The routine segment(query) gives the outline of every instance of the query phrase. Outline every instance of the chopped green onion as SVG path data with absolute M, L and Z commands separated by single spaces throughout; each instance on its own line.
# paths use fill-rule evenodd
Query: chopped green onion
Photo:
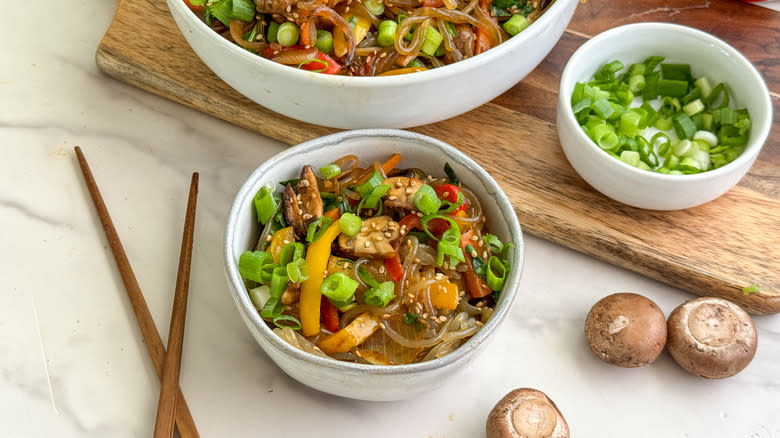
M 630 77 L 628 82 L 630 91 L 635 94 L 639 92 L 644 89 L 646 85 L 646 81 L 644 75 L 639 74 Z
M 358 216 L 354 214 L 350 213 L 345 213 L 341 215 L 339 221 L 339 225 L 341 232 L 351 237 L 357 235 L 360 231 L 362 227 L 362 219 Z
M 703 103 L 700 99 L 697 99 L 683 106 L 683 110 L 688 116 L 692 116 L 696 114 L 700 113 L 705 109 L 705 105 Z
M 281 24 L 280 23 L 277 33 L 277 40 L 280 45 L 287 47 L 292 46 L 298 43 L 299 37 L 299 30 L 298 26 L 294 22 L 287 21 Z
M 384 180 L 380 172 L 375 170 L 369 178 L 363 183 L 354 188 L 360 195 L 362 199 L 370 195 L 374 188 L 382 184 Z
M 413 199 L 415 207 L 421 212 L 426 215 L 432 214 L 438 211 L 441 206 L 442 202 L 438 197 L 434 189 L 427 184 L 423 184 L 414 195 Z
M 323 280 L 320 288 L 320 292 L 329 299 L 339 302 L 346 302 L 352 298 L 359 285 L 359 283 L 342 272 L 337 272 L 330 275 Z
M 298 330 L 302 327 L 301 323 L 299 319 L 293 316 L 289 315 L 283 315 L 285 314 L 274 317 L 272 322 L 279 328 L 283 328 L 287 327 L 293 330 Z M 287 321 L 291 324 L 286 324 Z
M 717 136 L 713 133 L 707 130 L 701 130 L 697 131 L 693 137 L 693 139 L 698 140 L 702 140 L 708 143 L 710 147 L 714 147 L 718 145 L 718 140 Z
M 337 164 L 330 164 L 319 169 L 320 172 L 325 179 L 330 179 L 336 177 L 341 174 L 342 170 Z
M 634 167 L 638 167 L 640 162 L 640 155 L 637 151 L 625 150 L 620 155 L 619 159 L 623 162 Z
M 598 146 L 605 150 L 609 150 L 613 149 L 619 145 L 619 138 L 614 131 L 613 127 L 604 123 L 594 126 L 591 130 L 590 137 L 596 142 Z
M 690 64 L 679 64 L 665 63 L 660 65 L 662 77 L 669 80 L 683 81 L 687 82 L 691 80 L 691 69 Z
M 688 115 L 684 113 L 679 113 L 673 120 L 673 124 L 675 131 L 679 138 L 684 139 L 692 139 L 696 131 L 696 126 Z
M 453 227 L 451 227 L 443 232 L 441 240 L 437 243 L 437 266 L 442 266 L 444 262 L 444 257 L 449 255 L 449 265 L 454 266 L 461 262 L 465 261 L 465 257 L 460 246 L 461 235 L 460 230 Z
M 413 313 L 406 313 L 403 320 L 403 323 L 407 325 L 411 325 L 415 323 L 418 319 L 419 318 L 417 314 Z
M 451 183 L 455 185 L 460 185 L 460 181 L 459 179 L 452 168 L 448 162 L 446 162 L 444 166 L 444 171 Z
M 327 30 L 318 29 L 316 33 L 316 38 L 315 47 L 324 53 L 328 54 L 332 51 L 333 47 L 333 36 L 331 32 Z
M 420 50 L 424 53 L 430 56 L 434 56 L 437 50 L 441 44 L 443 40 L 443 36 L 432 26 L 428 26 L 426 30 L 423 44 Z
M 278 22 L 271 21 L 268 27 L 267 35 L 267 39 L 269 43 L 277 42 L 278 30 L 280 26 Z M 287 184 L 280 183 L 280 184 L 285 185 Z
M 297 258 L 291 262 L 286 265 L 287 274 L 291 282 L 297 283 L 309 279 L 308 270 L 308 266 L 303 258 Z
M 385 10 L 385 6 L 382 0 L 364 0 L 363 4 L 367 10 L 376 16 L 381 16 Z
M 639 132 L 639 124 L 641 120 L 640 114 L 633 110 L 626 110 L 621 116 L 619 124 L 618 133 L 631 137 L 636 136 Z
M 371 275 L 368 270 L 361 266 L 358 269 L 358 276 L 360 280 L 364 283 L 370 288 L 375 288 L 380 287 L 380 283 L 375 279 Z
M 647 58 L 643 63 L 645 66 L 646 71 L 653 71 L 659 64 L 665 60 L 665 57 L 661 56 L 655 56 L 655 55 Z
M 681 80 L 659 79 L 657 85 L 657 89 L 659 94 L 664 96 L 675 97 L 682 97 L 686 95 L 688 88 L 688 82 Z
M 624 68 L 624 64 L 618 60 L 616 60 L 611 62 L 604 65 L 594 76 L 594 80 L 607 80 L 611 81 L 615 79 L 615 73 L 623 69 Z
M 490 289 L 497 292 L 503 288 L 507 273 L 507 268 L 497 257 L 491 256 L 488 261 L 486 272 L 486 281 Z
M 392 46 L 394 43 L 396 33 L 398 25 L 395 21 L 391 20 L 384 20 L 379 24 L 376 39 L 380 47 L 385 47 Z
M 658 97 L 657 84 L 659 77 L 658 73 L 652 72 L 645 75 L 645 85 L 642 91 L 642 97 L 645 102 L 648 102 L 657 98 Z
M 260 313 L 262 318 L 271 320 L 280 315 L 284 309 L 284 304 L 280 303 L 281 296 L 285 289 L 286 289 L 288 280 L 285 269 L 279 267 L 274 269 L 271 278 L 271 284 L 269 292 L 269 298 Z
M 273 264 L 273 258 L 270 253 L 259 251 L 245 251 L 239 258 L 238 268 L 241 276 L 243 278 L 261 283 L 265 283 L 264 279 L 261 275 L 264 266 L 271 264 Z
M 259 222 L 264 225 L 271 219 L 276 212 L 278 207 L 278 204 L 274 196 L 272 188 L 264 186 L 255 194 L 254 203 Z
M 514 14 L 510 19 L 503 23 L 502 28 L 511 36 L 516 35 L 528 27 L 530 23 L 524 15 L 520 14 Z
M 611 103 L 605 98 L 597 98 L 591 105 L 591 109 L 596 112 L 599 117 L 606 119 L 613 115 L 615 110 Z
M 308 225 L 307 231 L 306 240 L 311 243 L 315 242 L 322 236 L 333 221 L 330 217 L 322 216 Z
M 751 293 L 756 293 L 760 292 L 760 286 L 759 284 L 754 282 L 750 285 L 743 288 L 742 290 L 744 295 L 748 295 Z
M 284 246 L 280 252 L 279 257 L 279 266 L 285 266 L 289 263 L 304 257 L 304 247 L 303 243 L 299 242 L 290 242 Z
M 371 288 L 365 291 L 363 295 L 363 301 L 369 305 L 380 308 L 386 307 L 391 300 L 395 297 L 394 290 L 395 284 L 391 281 L 382 282 L 378 287 Z
M 442 205 L 446 208 L 442 208 L 437 212 L 442 213 L 450 213 L 459 208 L 465 202 L 465 198 L 462 192 L 457 192 L 457 200 L 453 203 L 445 199 L 441 199 Z
M 249 290 L 249 294 L 250 298 L 256 310 L 260 311 L 264 306 L 267 301 L 270 297 L 270 287 L 266 285 L 263 285 L 256 287 Z
M 373 189 L 370 194 L 361 201 L 363 204 L 363 208 L 376 209 L 378 206 L 382 196 L 387 193 L 392 186 L 384 184 L 380 184 Z
M 701 97 L 706 99 L 712 91 L 712 86 L 709 80 L 706 76 L 702 76 L 694 81 L 694 85 L 700 92 Z
M 211 22 L 210 18 L 214 17 L 226 26 L 230 26 L 230 21 L 232 17 L 232 0 L 217 0 L 210 4 L 207 4 L 204 10 L 204 13 L 207 18 L 207 24 Z
M 232 0 L 232 10 L 231 14 L 232 18 L 233 18 L 247 22 L 251 22 L 254 18 L 256 10 L 256 4 L 251 0 Z

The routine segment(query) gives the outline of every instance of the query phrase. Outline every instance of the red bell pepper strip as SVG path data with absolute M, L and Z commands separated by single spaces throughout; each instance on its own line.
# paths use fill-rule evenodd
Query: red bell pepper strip
M 388 272 L 392 278 L 395 282 L 399 282 L 402 280 L 404 272 L 403 267 L 401 263 L 399 254 L 395 253 L 393 257 L 388 258 L 384 259 L 384 263 L 386 267 Z
M 185 3 L 192 11 L 197 12 L 202 12 L 204 9 L 204 5 L 194 5 L 189 1 L 191 0 L 184 0 Z
M 460 246 L 464 253 L 465 259 L 465 263 L 468 269 L 464 274 L 464 279 L 469 293 L 472 299 L 478 298 L 482 298 L 492 293 L 492 291 L 487 284 L 485 280 L 478 276 L 473 269 L 471 254 L 466 249 L 467 244 L 472 244 L 476 249 L 478 245 L 471 241 L 471 238 L 473 234 L 473 229 L 471 229 L 462 234 Z
M 341 71 L 342 67 L 336 60 L 323 52 L 318 50 L 314 58 L 312 58 L 323 62 L 311 61 L 303 63 L 300 67 L 301 69 L 309 71 L 316 71 L 325 74 L 335 74 Z M 299 50 L 303 50 L 306 48 L 299 44 L 284 48 L 278 49 L 278 45 L 273 44 L 262 51 L 265 58 L 272 59 L 277 54 L 283 51 Z
M 321 315 L 321 318 L 326 330 L 334 333 L 339 330 L 339 322 L 338 309 L 324 296 L 322 296 L 321 301 L 321 307 L 320 311 Z
M 440 184 L 435 190 L 436 194 L 440 199 L 445 200 L 451 203 L 457 202 L 458 198 L 458 194 L 462 192 L 460 188 L 452 184 Z M 465 198 L 464 201 L 460 206 L 448 214 L 455 215 L 458 211 L 466 211 L 467 205 Z

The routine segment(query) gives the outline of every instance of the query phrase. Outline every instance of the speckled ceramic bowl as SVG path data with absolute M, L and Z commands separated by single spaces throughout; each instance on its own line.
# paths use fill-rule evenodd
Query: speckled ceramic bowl
M 433 138 L 410 132 L 394 130 L 358 130 L 338 133 L 309 141 L 288 149 L 262 163 L 249 177 L 238 192 L 228 217 L 224 247 L 225 270 L 228 284 L 236 306 L 244 322 L 256 340 L 275 363 L 290 376 L 311 387 L 331 394 L 358 399 L 383 401 L 409 398 L 429 391 L 444 384 L 486 344 L 504 320 L 515 297 L 522 272 L 524 247 L 521 230 L 512 206 L 502 190 L 488 173 L 468 157 L 453 147 Z M 395 151 L 402 154 L 401 167 L 417 167 L 439 173 L 448 161 L 463 182 L 481 198 L 491 233 L 516 244 L 511 257 L 510 273 L 493 315 L 481 330 L 455 351 L 441 358 L 417 364 L 386 366 L 350 363 L 315 356 L 293 347 L 278 337 L 260 317 L 251 302 L 237 267 L 237 261 L 241 253 L 254 247 L 259 231 L 254 212 L 253 197 L 260 187 L 298 176 L 302 165 L 309 163 L 315 168 L 328 164 L 336 157 L 354 153 L 364 162 L 385 158 Z

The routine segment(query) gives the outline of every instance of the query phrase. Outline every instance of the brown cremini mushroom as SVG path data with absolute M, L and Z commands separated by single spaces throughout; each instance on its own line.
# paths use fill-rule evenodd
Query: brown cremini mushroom
M 284 209 L 284 217 L 288 224 L 292 226 L 295 233 L 299 238 L 306 235 L 309 224 L 323 215 L 323 202 L 321 198 L 317 183 L 317 179 L 310 165 L 305 165 L 302 169 L 299 180 L 295 192 L 290 184 L 286 186 L 283 193 Z
M 757 346 L 757 333 L 751 317 L 739 306 L 729 301 L 713 297 L 702 297 L 683 303 L 674 310 L 668 320 L 668 338 L 667 345 L 669 353 L 679 365 L 692 374 L 703 377 L 715 379 L 729 377 L 743 370 L 753 359 Z
M 520 388 L 510 392 L 498 402 L 488 415 L 486 426 L 487 438 L 569 438 L 569 426 L 553 401 L 542 392 L 531 388 Z
M 632 293 L 616 293 L 601 299 L 590 309 L 585 322 L 585 335 L 590 348 L 601 360 L 614 365 L 627 368 L 644 366 L 656 359 L 663 349 L 666 341 L 667 329 L 664 314 L 656 304 L 644 296 Z
M 351 237 L 345 234 L 341 234 L 338 239 L 339 249 L 345 254 L 353 255 L 358 257 L 377 258 L 389 258 L 395 255 L 395 245 L 400 238 L 400 226 L 388 216 L 379 216 L 365 219 L 364 218 L 360 232 L 356 235 Z
M 413 177 L 399 176 L 398 177 L 386 178 L 382 183 L 391 187 L 385 195 L 384 205 L 393 208 L 401 208 L 409 210 L 413 210 L 416 208 L 414 204 L 414 196 L 418 190 L 423 184 L 422 180 Z

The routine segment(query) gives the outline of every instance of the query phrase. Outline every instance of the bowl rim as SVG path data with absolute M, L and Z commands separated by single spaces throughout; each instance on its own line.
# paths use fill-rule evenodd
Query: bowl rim
M 663 22 L 643 22 L 623 25 L 605 31 L 594 36 L 577 49 L 567 62 L 561 76 L 558 105 L 565 107 L 564 116 L 569 125 L 576 126 L 574 135 L 581 142 L 587 143 L 590 148 L 598 151 L 599 156 L 607 159 L 623 170 L 654 180 L 666 182 L 699 181 L 712 179 L 730 173 L 745 164 L 753 161 L 763 148 L 772 126 L 773 108 L 770 95 L 764 79 L 752 63 L 739 51 L 724 41 L 711 34 L 689 26 Z M 751 137 L 744 151 L 733 161 L 719 168 L 699 173 L 676 175 L 644 170 L 630 165 L 610 155 L 586 135 L 574 116 L 569 101 L 572 91 L 575 80 L 573 71 L 574 67 L 581 59 L 591 54 L 594 49 L 612 39 L 621 37 L 622 34 L 640 32 L 679 32 L 688 34 L 706 43 L 714 45 L 739 61 L 747 74 L 747 78 L 762 90 L 762 98 L 757 106 L 761 110 L 762 114 L 751 114 L 751 119 L 762 116 L 763 128 L 760 132 L 751 131 Z
M 225 271 L 234 302 L 239 307 L 245 322 L 250 322 L 263 337 L 284 354 L 320 367 L 363 374 L 386 375 L 400 375 L 430 371 L 446 367 L 466 358 L 492 335 L 507 316 L 517 294 L 524 265 L 524 243 L 521 228 L 511 203 L 496 181 L 480 166 L 466 155 L 447 143 L 431 137 L 403 130 L 389 129 L 361 129 L 336 133 L 313 139 L 288 148 L 264 161 L 243 183 L 236 196 L 229 212 L 224 239 L 224 255 Z M 443 357 L 424 362 L 396 365 L 377 365 L 346 362 L 314 355 L 294 347 L 283 340 L 270 329 L 255 310 L 244 287 L 243 281 L 240 277 L 233 254 L 234 250 L 233 239 L 241 209 L 254 197 L 257 183 L 263 179 L 263 174 L 278 162 L 295 158 L 299 154 L 308 153 L 323 147 L 362 137 L 392 137 L 421 142 L 427 147 L 437 148 L 441 152 L 466 167 L 488 187 L 495 190 L 495 198 L 515 247 L 512 253 L 512 266 L 500 302 L 489 319 L 480 330 L 455 350 Z
M 337 85 L 342 86 L 346 84 L 360 88 L 372 88 L 380 84 L 387 86 L 410 86 L 420 82 L 427 82 L 446 79 L 457 74 L 461 70 L 469 70 L 485 63 L 489 63 L 494 59 L 504 56 L 509 52 L 526 43 L 532 36 L 531 32 L 522 32 L 485 52 L 467 59 L 437 68 L 406 75 L 376 76 L 362 77 L 320 74 L 276 63 L 265 58 L 251 53 L 235 44 L 221 37 L 211 29 L 181 0 L 166 0 L 170 8 L 177 9 L 179 13 L 190 21 L 196 22 L 196 26 L 214 36 L 219 37 L 216 41 L 219 46 L 250 62 L 256 63 L 267 68 L 274 73 L 289 75 L 291 78 L 321 81 L 328 85 Z M 550 25 L 568 5 L 580 0 L 555 0 L 539 18 L 529 25 L 528 29 L 541 29 Z

